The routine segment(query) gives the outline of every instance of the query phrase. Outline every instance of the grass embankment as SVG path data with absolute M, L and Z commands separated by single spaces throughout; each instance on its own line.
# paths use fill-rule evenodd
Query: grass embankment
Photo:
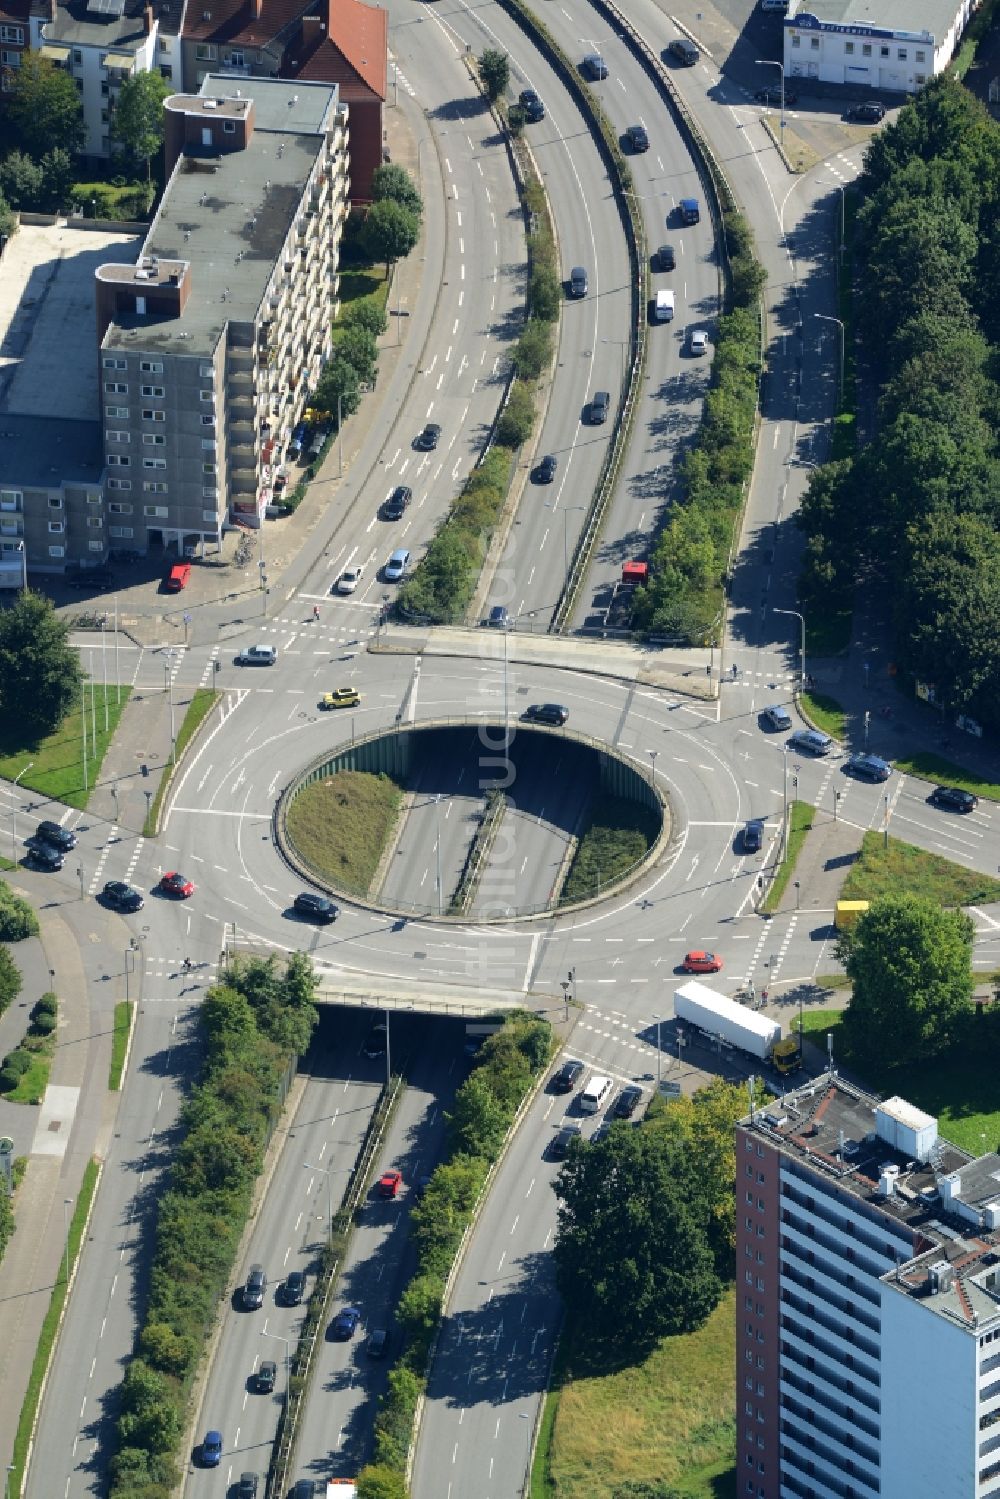
M 20 1078 L 15 1088 L 3 1095 L 7 1102 L 36 1105 L 41 1103 L 47 1086 L 55 1048 L 55 1033 L 42 1037 L 27 1037 L 22 1045 L 31 1052 L 31 1062 Z
M 13 1494 L 20 1494 L 23 1487 L 25 1460 L 42 1388 L 58 1329 L 63 1304 L 67 1293 L 66 1264 L 75 1265 L 92 1199 L 97 1185 L 99 1170 L 96 1160 L 90 1160 L 85 1169 L 80 1190 L 69 1227 L 68 1254 L 64 1255 L 40 1334 L 18 1423 L 13 1449 L 10 1487 Z
M 130 1001 L 119 1001 L 115 1006 L 112 1039 L 112 1053 L 109 1074 L 109 1091 L 118 1091 L 121 1086 L 123 1072 L 134 1008 Z
M 928 780 L 966 790 L 980 797 L 1000 801 L 1000 783 L 981 779 L 957 764 L 930 752 L 919 752 L 910 756 L 895 759 L 894 764 L 900 770 Z
M 16 724 L 8 724 L 0 738 L 0 777 L 12 780 L 21 773 L 20 784 L 41 794 L 83 810 L 99 778 L 102 763 L 131 691 L 131 686 L 122 685 L 120 704 L 117 687 L 94 684 L 95 705 L 92 711 L 90 685 L 88 681 L 86 695 L 87 748 L 87 789 L 84 785 L 82 709 L 79 704 L 69 713 L 57 729 L 36 744 L 27 745 L 21 742 Z M 105 730 L 105 700 L 107 704 L 108 726 Z M 30 769 L 22 775 L 27 761 L 33 762 Z M 92 743 L 91 734 L 96 727 L 96 735 Z
M 847 731 L 848 715 L 836 699 L 823 694 L 807 692 L 800 695 L 800 704 L 805 717 L 809 720 L 822 732 L 839 741 L 844 741 Z
M 388 838 L 392 833 L 402 801 L 402 789 L 389 777 L 345 770 L 306 787 L 295 796 L 287 811 L 287 832 L 298 854 L 320 875 L 339 888 L 367 895 Z
M 1000 882 L 991 876 L 968 869 L 944 858 L 890 837 L 886 848 L 883 834 L 871 830 L 864 837 L 859 858 L 850 871 L 841 890 L 840 898 L 844 900 L 870 900 L 886 895 L 904 893 L 928 899 L 939 905 L 951 907 L 1000 900 Z
M 177 736 L 174 758 L 175 765 L 180 762 L 185 751 L 201 724 L 214 705 L 220 694 L 213 688 L 198 688 L 190 701 Z M 144 825 L 144 836 L 150 837 L 155 835 L 162 804 L 170 785 L 173 767 L 164 767 L 156 794 L 151 803 Z
M 560 904 L 586 899 L 598 894 L 618 879 L 643 858 L 659 833 L 660 821 L 652 811 L 632 801 L 612 796 L 597 796 L 593 800 L 585 828 L 574 855 L 560 897 Z
M 339 271 L 340 324 L 344 322 L 345 316 L 351 308 L 368 302 L 385 311 L 387 305 L 390 285 L 384 265 L 375 263 Z
M 691 1499 L 727 1499 L 735 1494 L 735 1292 L 731 1288 L 699 1331 L 664 1339 L 644 1362 L 605 1374 L 573 1376 L 571 1353 L 564 1368 L 558 1370 L 543 1419 L 531 1483 L 531 1499 L 575 1499 L 586 1492 L 588 1499 L 607 1499 L 626 1481 L 660 1482 Z
M 811 829 L 815 815 L 815 807 L 802 801 L 793 801 L 789 811 L 788 843 L 784 858 L 760 907 L 762 913 L 771 913 L 777 909 L 792 876 L 807 833 Z

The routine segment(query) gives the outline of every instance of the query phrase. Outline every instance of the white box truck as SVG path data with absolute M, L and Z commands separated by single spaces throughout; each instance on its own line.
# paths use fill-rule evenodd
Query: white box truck
M 800 1064 L 798 1040 L 792 1037 L 782 1041 L 780 1023 L 751 1010 L 695 981 L 690 981 L 675 989 L 674 1008 L 676 1018 L 695 1027 L 708 1036 L 720 1039 L 763 1062 L 772 1062 L 779 1071 L 788 1073 Z

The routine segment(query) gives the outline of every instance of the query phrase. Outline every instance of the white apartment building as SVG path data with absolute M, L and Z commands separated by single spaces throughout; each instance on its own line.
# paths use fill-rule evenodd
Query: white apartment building
M 159 21 L 149 0 L 70 0 L 62 5 L 50 0 L 48 18 L 32 19 L 39 32 L 35 44 L 43 56 L 66 70 L 74 80 L 81 98 L 86 137 L 83 149 L 88 156 L 106 158 L 116 149 L 111 126 L 122 83 L 135 74 L 150 71 L 158 65 Z
M 864 0 L 792 0 L 783 23 L 783 61 L 786 77 L 905 93 L 914 93 L 949 64 L 975 6 L 974 0 Z

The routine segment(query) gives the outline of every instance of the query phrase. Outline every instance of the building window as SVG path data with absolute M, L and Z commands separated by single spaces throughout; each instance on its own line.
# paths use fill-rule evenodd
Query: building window
M 87 517 L 87 524 L 88 528 L 97 529 L 101 529 L 103 526 L 103 517 Z
M 165 436 L 157 433 L 142 433 L 142 439 L 143 445 L 165 446 Z
M 791 42 L 792 48 L 796 49 L 800 47 L 800 37 L 797 35 L 793 35 Z
M 216 49 L 214 45 L 204 44 L 198 44 L 196 47 L 196 60 L 201 61 L 214 61 L 216 58 Z
M 169 42 L 165 37 L 161 36 L 158 43 L 159 50 L 165 52 L 169 51 Z
M 62 501 L 61 497 L 56 497 L 50 496 L 48 500 L 48 505 L 50 509 L 62 509 Z
M 144 506 L 144 515 L 148 518 L 166 518 L 169 513 L 168 507 L 164 506 Z
M 117 370 L 125 370 L 127 367 L 127 361 L 122 358 L 107 356 L 102 359 L 102 367 L 106 369 Z
M 116 454 L 108 454 L 106 462 L 110 466 L 130 466 L 130 458 L 128 455 Z
M 202 492 L 203 494 L 203 499 L 208 499 L 217 500 L 217 490 L 212 487 L 204 487 Z
M 92 540 L 88 542 L 88 550 L 95 552 L 103 552 L 104 548 L 104 543 L 99 540 L 96 541 Z
M 880 56 L 883 58 L 889 58 L 890 54 L 890 49 L 887 45 L 880 46 Z
M 203 516 L 203 521 L 215 523 L 214 522 L 218 519 L 215 510 L 203 510 L 202 514 Z
M 908 56 L 907 49 L 903 48 L 897 49 L 897 59 L 903 61 L 907 60 Z
M 64 523 L 61 521 L 48 521 L 48 532 L 51 534 L 62 534 L 64 531 Z
M 128 395 L 128 384 L 112 382 L 106 382 L 104 386 L 105 393 L 111 395 Z
M 107 441 L 127 443 L 130 442 L 130 433 L 126 431 L 114 430 L 109 430 L 105 433 Z
M 848 55 L 853 55 L 855 50 L 855 44 L 849 41 L 845 43 L 845 53 Z
M 209 463 L 205 463 L 202 467 L 204 475 L 215 475 L 216 471 L 216 465 Z
M 112 539 L 131 539 L 134 534 L 132 527 L 109 527 L 109 534 Z
M 149 470 L 165 470 L 167 466 L 165 459 L 155 458 L 143 458 L 143 468 Z
M 144 373 L 158 374 L 162 374 L 163 370 L 163 362 L 140 361 L 140 371 Z
M 107 406 L 105 409 L 106 418 L 113 420 L 129 419 L 129 407 Z
M 201 425 L 208 427 L 214 426 L 214 415 L 202 415 L 201 420 Z
M 201 446 L 202 450 L 207 451 L 214 452 L 216 447 L 216 443 L 214 438 L 203 438 L 201 441 Z
M 152 409 L 143 409 L 141 414 L 144 421 L 165 422 L 165 413 L 162 409 L 158 410 Z
M 203 402 L 212 402 L 214 399 L 214 392 L 211 390 L 200 390 L 200 400 Z
M 22 26 L 2 25 L 0 28 L 0 41 L 23 45 L 24 39 L 24 32 Z
M 231 65 L 241 67 L 245 65 L 245 59 L 243 51 L 233 50 L 229 55 L 228 61 Z
M 131 490 L 131 480 L 125 480 L 117 478 L 108 478 L 108 488 L 111 490 Z
M 61 558 L 65 556 L 65 547 L 62 545 L 52 545 L 48 547 L 48 556 L 55 558 Z
M 862 55 L 869 58 L 872 54 L 872 49 L 871 44 L 862 44 Z
M 915 75 L 915 81 L 918 86 L 925 84 L 926 80 L 926 75 L 919 73 Z
M 148 398 L 163 398 L 165 394 L 165 388 L 160 386 L 143 385 L 141 388 L 141 396 Z
M 74 65 L 82 65 L 83 59 L 82 51 L 76 48 L 73 52 L 73 61 Z
M 818 38 L 810 38 L 810 46 L 811 50 L 819 50 L 820 46 L 820 42 Z
M 199 368 L 199 377 L 205 379 L 205 378 L 212 379 L 214 378 L 214 366 L 210 364 L 206 365 L 201 365 Z
M 143 490 L 148 493 L 165 494 L 168 492 L 168 486 L 166 482 L 160 481 L 144 481 L 143 486 Z
M 925 62 L 926 56 L 924 50 L 918 49 L 915 53 L 915 61 L 919 63 Z
M 130 503 L 109 502 L 109 514 L 132 514 L 132 507 Z M 115 534 L 113 530 L 111 534 Z
M 170 81 L 172 78 L 172 66 L 163 64 L 161 64 L 159 68 L 160 74 L 165 80 Z

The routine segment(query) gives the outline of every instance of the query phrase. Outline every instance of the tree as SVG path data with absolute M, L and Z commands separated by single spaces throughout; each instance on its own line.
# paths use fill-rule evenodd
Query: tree
M 968 1011 L 974 985 L 971 968 L 973 922 L 963 912 L 939 909 L 932 901 L 908 895 L 896 895 L 874 900 L 845 944 L 845 968 L 853 986 L 853 997 L 844 1019 L 853 1055 L 863 1063 L 879 1067 L 901 1066 L 937 1055 L 953 1041 Z
M 452 1148 L 457 1152 L 492 1160 L 498 1155 L 511 1119 L 511 1112 L 498 1099 L 481 1069 L 476 1069 L 457 1091 L 449 1121 Z
M 335 419 L 348 417 L 359 407 L 361 395 L 357 373 L 351 364 L 336 351 L 324 369 L 311 401 L 312 406 Z
M 562 302 L 562 292 L 560 282 L 553 268 L 546 264 L 539 264 L 534 269 L 530 278 L 528 301 L 530 316 L 547 323 L 555 322 L 558 318 Z
M 82 103 L 71 75 L 34 51 L 22 53 L 21 65 L 12 72 L 13 86 L 7 97 L 7 110 L 25 151 L 38 160 L 56 146 L 77 152 L 83 145 L 85 138 Z
M 551 358 L 552 344 L 552 332 L 551 325 L 533 317 L 528 320 L 514 348 L 512 358 L 517 375 L 522 379 L 535 380 L 539 378 Z
M 0 615 L 0 715 L 8 727 L 7 738 L 11 748 L 30 747 L 58 727 L 69 711 L 80 702 L 82 678 L 78 655 L 68 644 L 69 624 L 56 615 L 50 600 L 28 590 Z M 20 744 L 11 743 L 12 730 Z
M 478 59 L 480 77 L 488 98 L 494 103 L 508 88 L 510 76 L 510 68 L 508 55 L 498 49 L 485 49 Z
M 598 1144 L 572 1150 L 555 1184 L 559 1202 L 555 1256 L 558 1284 L 570 1311 L 587 1337 L 642 1355 L 664 1335 L 693 1330 L 702 1324 L 723 1293 L 707 1232 L 705 1191 L 699 1165 L 688 1148 L 663 1131 L 616 1129 Z
M 5 946 L 0 946 L 0 1015 L 4 1012 L 17 997 L 21 989 L 22 979 L 20 971 Z
M 10 238 L 16 232 L 18 225 L 17 215 L 7 200 L 2 190 L 0 190 L 0 237 Z
M 419 192 L 405 168 L 394 164 L 385 164 L 375 169 L 372 180 L 373 201 L 393 200 L 415 214 L 420 219 L 423 211 L 423 201 Z
M 409 254 L 415 246 L 419 238 L 420 222 L 416 214 L 392 199 L 373 203 L 366 217 L 363 233 L 364 243 L 371 257 L 385 263 L 387 273 L 391 264 Z
M 371 1464 L 362 1469 L 358 1475 L 356 1487 L 358 1499 L 407 1499 L 407 1491 L 404 1473 L 384 1464 Z
M 376 340 L 373 334 L 361 326 L 354 325 L 344 328 L 337 337 L 335 346 L 338 358 L 347 362 L 354 370 L 360 384 L 374 385 L 377 370 L 378 352 Z
M 23 152 L 14 150 L 0 164 L 0 189 L 6 199 L 15 209 L 25 211 L 39 211 L 43 192 L 43 173 L 42 164 Z
M 505 447 L 516 448 L 520 446 L 530 437 L 535 418 L 534 401 L 531 389 L 520 380 L 516 380 L 511 388 L 507 403 L 502 412 L 498 422 L 496 434 L 497 442 Z
M 70 200 L 74 174 L 73 160 L 69 152 L 61 147 L 54 147 L 41 160 L 42 178 L 42 200 L 45 212 L 56 212 L 66 207 Z
M 158 70 L 135 73 L 122 84 L 117 107 L 112 118 L 111 130 L 114 139 L 138 161 L 145 163 L 148 181 L 150 175 L 150 160 L 162 144 L 164 136 L 164 100 L 173 91 Z
M 359 327 L 377 337 L 386 331 L 388 324 L 388 317 L 384 307 L 372 297 L 367 297 L 352 303 L 343 314 L 341 321 L 344 327 Z

